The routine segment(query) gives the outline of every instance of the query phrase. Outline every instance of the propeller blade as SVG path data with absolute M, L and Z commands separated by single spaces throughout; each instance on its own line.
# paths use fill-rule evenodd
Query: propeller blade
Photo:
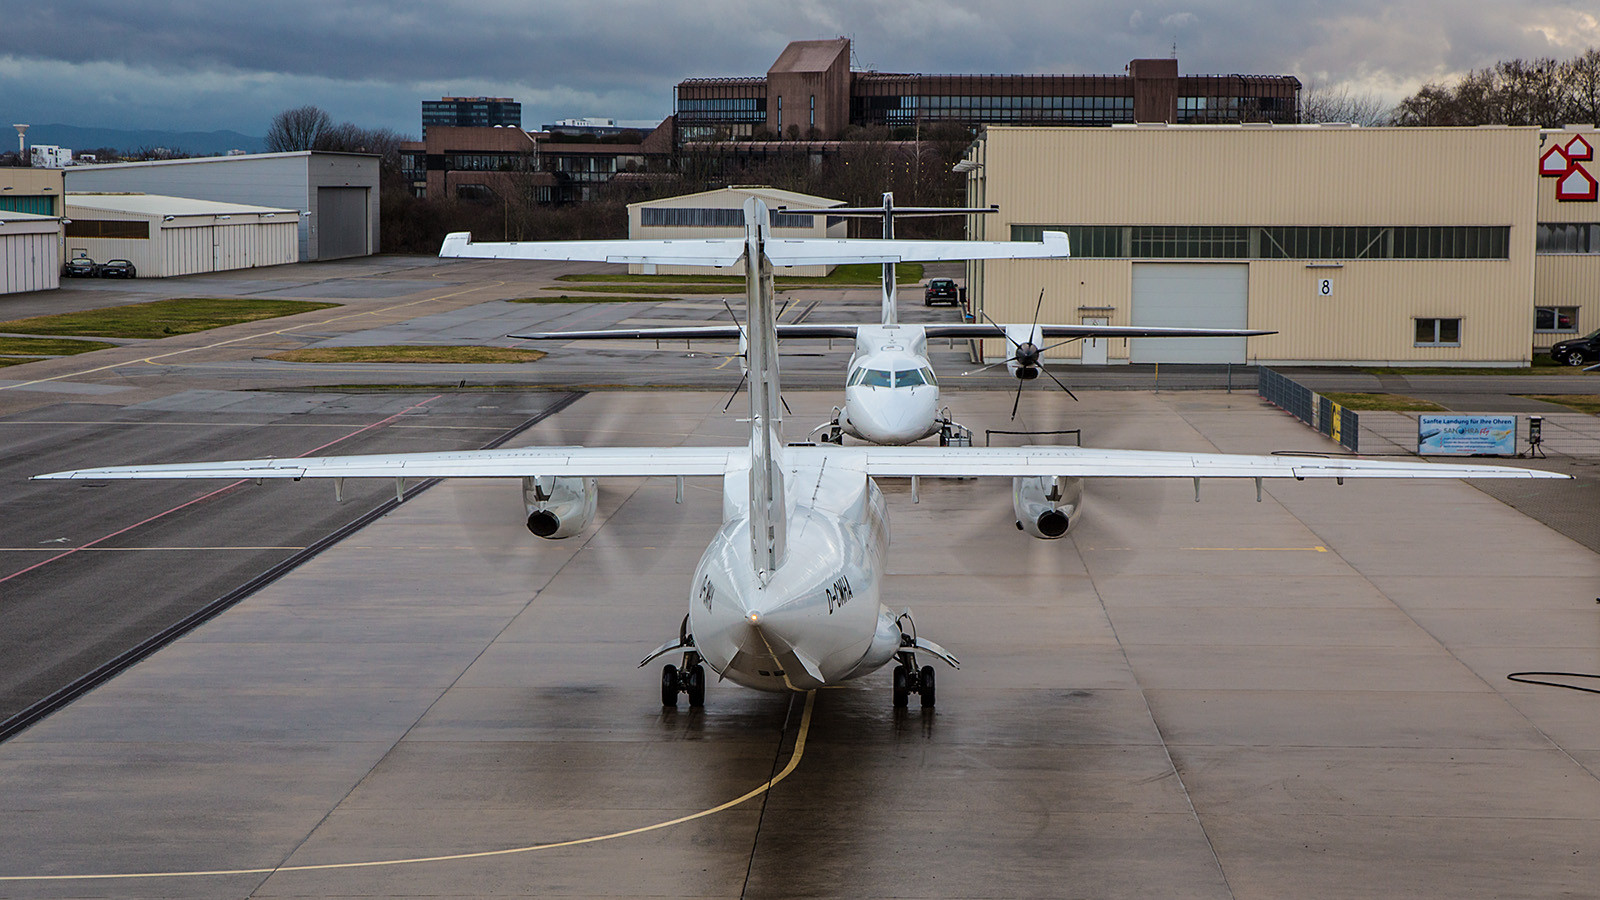
M 723 413 L 727 412 L 733 401 L 737 396 L 740 390 L 744 388 L 748 378 L 748 371 L 741 374 L 741 378 L 725 404 L 723 409 Z
M 1014 421 L 1020 404 L 1020 398 L 1024 384 L 1024 382 L 1019 378 L 1012 412 L 1011 413 L 1011 420 Z
M 1041 355 L 1048 351 L 1071 343 L 1075 341 L 1083 340 L 1085 337 L 1080 335 L 1072 337 L 1054 344 L 1049 345 L 1043 348 L 1039 351 Z
M 1042 365 L 1039 365 L 1038 368 L 1060 387 L 1065 392 L 1076 402 L 1078 399 L 1073 392 L 1052 373 Z
M 740 323 L 733 309 L 726 298 L 722 298 L 722 303 L 729 313 L 732 320 L 739 329 L 742 337 L 748 341 L 748 337 L 744 325 Z
M 1039 319 L 1040 312 L 1042 311 L 1042 304 L 1044 297 L 1045 289 L 1041 288 L 1038 300 L 1036 304 L 1036 309 L 1032 321 L 1034 326 L 1037 326 Z
M 980 368 L 961 373 L 960 376 L 964 376 L 976 374 L 993 368 L 1011 363 L 1017 361 L 1014 356 L 995 363 L 986 365 Z
M 979 314 L 991 325 L 995 327 L 1006 340 L 1015 347 L 1021 346 L 1006 332 L 1003 326 L 996 322 L 984 311 L 980 309 Z

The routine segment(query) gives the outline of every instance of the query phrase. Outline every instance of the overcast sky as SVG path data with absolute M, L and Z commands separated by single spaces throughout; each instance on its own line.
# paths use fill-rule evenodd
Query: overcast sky
M 858 67 L 921 73 L 1121 73 L 1130 58 L 1170 56 L 1175 43 L 1181 72 L 1189 74 L 1293 74 L 1304 82 L 1347 87 L 1393 102 L 1424 84 L 1509 58 L 1570 57 L 1600 42 L 1600 3 L 1591 0 L 1414 0 L 1403 4 L 1373 0 L 1237 0 L 1231 2 L 886 0 L 784 0 L 780 2 L 717 0 L 263 0 L 250 4 L 218 0 L 0 0 L 0 122 L 264 134 L 273 113 L 315 103 L 338 120 L 420 134 L 420 101 L 445 96 L 509 96 L 522 102 L 525 128 L 576 115 L 654 123 L 672 112 L 672 85 L 689 76 L 762 75 L 790 40 L 851 36 Z

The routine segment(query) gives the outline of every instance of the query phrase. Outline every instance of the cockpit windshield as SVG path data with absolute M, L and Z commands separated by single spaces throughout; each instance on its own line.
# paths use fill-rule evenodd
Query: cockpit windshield
M 926 382 L 920 370 L 914 369 L 895 371 L 895 386 L 898 388 L 910 387 L 924 385 Z
M 885 370 L 867 369 L 859 384 L 871 387 L 883 387 L 887 388 L 893 386 L 892 374 Z

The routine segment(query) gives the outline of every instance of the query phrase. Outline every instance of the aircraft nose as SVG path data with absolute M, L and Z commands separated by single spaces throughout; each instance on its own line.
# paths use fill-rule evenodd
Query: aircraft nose
M 927 435 L 932 427 L 937 400 L 933 392 L 920 389 L 881 391 L 875 395 L 863 396 L 850 412 L 850 421 L 865 438 L 876 443 L 892 444 L 913 441 Z

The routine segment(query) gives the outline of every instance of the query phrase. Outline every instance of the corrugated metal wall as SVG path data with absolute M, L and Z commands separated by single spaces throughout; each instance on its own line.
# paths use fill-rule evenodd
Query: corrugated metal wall
M 55 289 L 59 287 L 59 270 L 60 238 L 56 232 L 37 234 L 0 234 L 0 293 L 13 293 Z
M 983 223 L 991 239 L 1005 239 L 1012 225 L 1509 226 L 1509 260 L 1340 260 L 1322 269 L 1316 260 L 1249 260 L 1249 327 L 1276 330 L 1281 334 L 1248 340 L 1248 358 L 1263 361 L 1398 362 L 1416 364 L 1523 363 L 1531 354 L 1538 129 L 1152 128 L 989 128 L 976 151 L 984 167 L 969 180 L 969 203 L 999 205 L 1001 211 Z M 1132 302 L 1131 260 L 1074 260 L 1058 262 L 987 262 L 971 295 L 995 321 L 1028 321 L 1040 287 L 1046 288 L 1044 321 L 1081 322 L 1080 306 L 1107 306 L 1112 324 L 1127 323 Z M 1461 317 L 1460 348 L 1415 347 L 1415 317 Z M 1334 279 L 1331 297 L 1315 294 L 1321 276 Z M 1125 342 L 1111 342 L 1110 357 L 1126 360 Z M 986 358 L 1003 352 L 998 341 L 984 341 Z

